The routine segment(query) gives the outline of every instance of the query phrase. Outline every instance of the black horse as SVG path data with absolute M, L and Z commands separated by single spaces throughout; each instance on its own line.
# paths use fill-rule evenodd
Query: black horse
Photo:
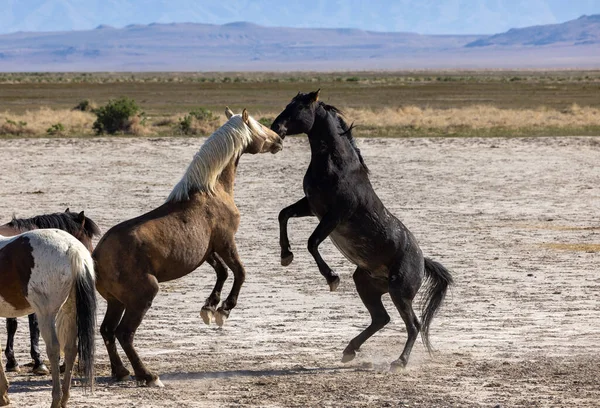
M 0 235 L 5 236 L 13 236 L 28 231 L 36 229 L 54 228 L 63 230 L 69 233 L 82 242 L 90 252 L 93 250 L 92 242 L 93 236 L 100 236 L 100 230 L 94 221 L 85 216 L 84 212 L 77 213 L 71 211 L 67 208 L 64 213 L 47 214 L 25 219 L 20 219 L 14 218 L 6 224 L 0 226 Z M 45 375 L 49 373 L 48 369 L 41 358 L 39 347 L 39 342 L 40 332 L 38 326 L 38 322 L 34 313 L 28 316 L 29 321 L 30 339 L 30 354 L 34 362 L 32 373 L 39 375 Z M 5 351 L 5 355 L 7 359 L 6 366 L 6 372 L 19 371 L 19 366 L 14 355 L 14 339 L 18 325 L 16 318 L 6 318 L 7 338 L 7 342 Z
M 311 150 L 311 161 L 303 181 L 305 197 L 279 213 L 281 256 L 282 265 L 287 266 L 294 260 L 287 234 L 287 223 L 290 217 L 317 216 L 320 222 L 308 240 L 308 249 L 314 258 L 322 275 L 326 278 L 332 292 L 339 285 L 339 278 L 321 257 L 317 246 L 329 236 L 345 257 L 358 267 L 353 276 L 358 293 L 373 319 L 371 324 L 348 344 L 343 353 L 342 362 L 352 360 L 363 343 L 391 320 L 382 303 L 382 294 L 389 293 L 406 326 L 408 337 L 400 358 L 392 363 L 392 368 L 405 366 L 419 331 L 427 350 L 432 352 L 428 336 L 431 321 L 444 299 L 448 286 L 452 284 L 452 276 L 441 264 L 423 256 L 416 239 L 408 229 L 386 209 L 373 189 L 368 177 L 369 171 L 352 136 L 352 128 L 343 119 L 339 110 L 318 100 L 319 91 L 306 94 L 298 93 L 270 126 L 283 138 L 287 135 L 307 133 Z M 413 300 L 421 286 L 425 277 L 430 283 L 426 291 L 421 324 L 412 307 Z

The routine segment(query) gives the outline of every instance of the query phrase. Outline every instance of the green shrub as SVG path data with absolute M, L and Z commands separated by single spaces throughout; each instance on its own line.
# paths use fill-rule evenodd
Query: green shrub
M 122 97 L 118 99 L 111 100 L 104 106 L 100 107 L 93 112 L 97 115 L 97 120 L 94 122 L 93 127 L 97 134 L 104 134 L 102 133 L 114 134 L 118 132 L 128 132 L 130 129 L 132 119 L 136 116 L 143 116 L 143 113 L 140 112 L 140 108 L 134 100 L 126 97 Z M 142 119 L 142 126 L 144 121 Z
M 266 117 L 261 117 L 258 121 L 258 122 L 267 127 L 270 127 L 274 120 L 274 118 Z
M 64 135 L 65 131 L 65 128 L 63 124 L 59 122 L 50 126 L 51 127 L 46 130 L 47 135 L 53 136 Z
M 189 114 L 190 115 L 199 121 L 213 121 L 218 120 L 218 116 L 214 115 L 211 111 L 205 108 L 201 107 L 196 110 L 191 111 Z
M 193 134 L 193 117 L 190 115 L 185 115 L 184 117 L 179 120 L 176 127 L 179 132 L 180 133 L 186 135 Z
M 89 100 L 87 99 L 81 101 L 72 109 L 74 110 L 86 112 L 93 112 L 96 108 L 95 104 Z

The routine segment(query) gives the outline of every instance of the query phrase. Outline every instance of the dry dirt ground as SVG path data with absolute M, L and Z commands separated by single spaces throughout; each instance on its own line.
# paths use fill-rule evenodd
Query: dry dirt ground
M 208 264 L 181 280 L 165 283 L 138 332 L 135 343 L 146 362 L 161 375 L 165 389 L 139 387 L 132 381 L 117 384 L 110 381 L 107 354 L 98 335 L 97 357 L 98 385 L 93 396 L 74 386 L 71 402 L 75 407 L 188 407 L 305 406 L 496 407 L 591 407 L 600 405 L 600 255 L 600 141 L 595 138 L 519 139 L 371 139 L 358 141 L 372 172 L 371 179 L 382 200 L 417 236 L 425 253 L 452 269 L 456 283 L 430 331 L 436 354 L 429 357 L 420 341 L 416 344 L 407 370 L 391 373 L 388 364 L 398 357 L 406 337 L 403 323 L 386 296 L 385 301 L 392 319 L 389 325 L 365 344 L 356 360 L 344 366 L 339 360 L 346 343 L 369 323 L 369 315 L 357 296 L 352 279 L 353 268 L 327 240 L 323 245 L 323 257 L 340 273 L 342 282 L 337 292 L 331 294 L 306 249 L 306 240 L 316 224 L 316 219 L 292 219 L 289 228 L 296 259 L 287 269 L 279 265 L 277 211 L 302 197 L 302 178 L 310 157 L 305 138 L 287 139 L 282 153 L 242 157 L 236 185 L 236 200 L 243 215 L 237 241 L 248 275 L 237 306 L 223 329 L 204 325 L 198 313 L 216 278 Z M 83 210 L 104 229 L 161 204 L 201 144 L 202 139 L 121 139 L 37 140 L 0 140 L 0 215 L 6 222 L 13 213 L 23 217 L 66 209 Z M 12 404 L 17 407 L 48 406 L 50 401 L 50 379 L 10 374 Z M 20 363 L 28 362 L 27 321 L 22 319 L 16 345 Z M 2 327 L 0 337 L 3 343 L 7 335 Z

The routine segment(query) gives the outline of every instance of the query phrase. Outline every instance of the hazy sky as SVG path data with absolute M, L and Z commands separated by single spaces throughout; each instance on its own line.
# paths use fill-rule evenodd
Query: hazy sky
M 199 0 L 0 0 L 0 33 L 19 31 L 47 31 L 91 29 L 101 24 L 106 24 L 121 27 L 133 23 L 146 24 L 150 23 L 191 22 L 219 24 L 238 21 L 247 21 L 266 26 L 353 28 L 380 31 L 407 31 L 428 34 L 483 34 L 504 32 L 513 27 L 558 23 L 573 19 L 585 14 L 600 14 L 600 0 L 391 0 L 387 1 L 369 0 L 306 0 L 302 1 L 240 0 L 205 1 Z

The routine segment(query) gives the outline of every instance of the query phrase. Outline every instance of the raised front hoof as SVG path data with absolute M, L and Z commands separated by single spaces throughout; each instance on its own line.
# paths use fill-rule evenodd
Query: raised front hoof
M 347 363 L 353 360 L 356 356 L 356 352 L 352 350 L 353 351 L 346 351 L 346 349 L 343 353 L 343 355 L 341 361 L 343 363 Z
M 330 292 L 335 292 L 337 289 L 340 283 L 340 279 L 339 276 L 336 276 L 332 279 L 334 280 L 328 280 L 328 284 L 330 288 Z
M 200 314 L 201 317 L 203 321 L 206 325 L 210 325 L 211 322 L 214 318 L 214 308 L 202 307 Z
M 112 375 L 113 380 L 117 382 L 122 382 L 130 379 L 131 377 L 130 372 L 124 367 L 122 367 L 113 372 Z
M 405 359 L 401 358 L 400 358 L 397 360 L 392 362 L 390 367 L 390 371 L 393 372 L 399 372 L 405 369 L 407 362 Z
M 8 395 L 4 395 L 0 396 L 0 406 L 6 406 L 10 404 L 10 399 L 9 401 Z
M 50 374 L 50 372 L 47 366 L 43 363 L 40 364 L 33 367 L 32 372 L 33 374 L 38 376 L 42 376 Z M 64 368 L 65 367 L 61 366 L 60 373 L 64 372 Z
M 281 265 L 285 267 L 285 266 L 289 266 L 292 262 L 294 258 L 294 256 L 292 252 L 285 252 L 287 253 L 282 253 L 281 258 Z
M 13 363 L 7 363 L 5 367 L 5 372 L 14 372 L 18 373 L 22 370 L 20 370 L 20 366 L 15 362 Z
M 215 320 L 216 324 L 220 327 L 222 327 L 229 316 L 230 312 L 227 310 L 220 308 L 216 311 L 215 318 Z

